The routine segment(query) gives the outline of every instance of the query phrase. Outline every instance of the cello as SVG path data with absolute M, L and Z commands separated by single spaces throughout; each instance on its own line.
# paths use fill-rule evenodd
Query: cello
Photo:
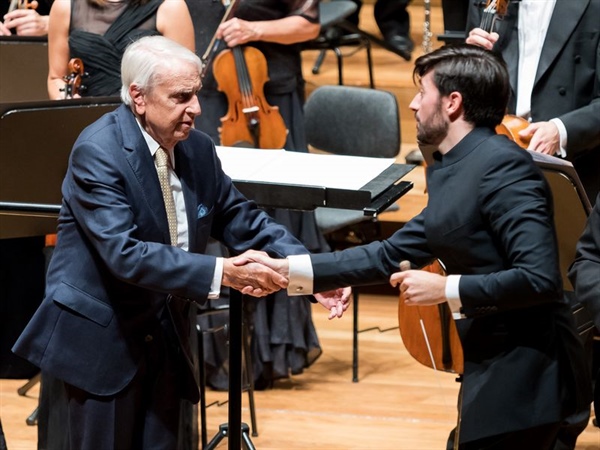
M 422 364 L 433 369 L 462 375 L 464 367 L 464 360 L 462 346 L 449 306 L 446 302 L 437 305 L 427 306 L 410 306 L 405 303 L 404 293 L 400 293 L 398 307 L 399 329 L 404 345 L 411 356 Z M 431 265 L 425 266 L 422 270 L 441 275 L 446 275 L 440 261 L 434 261 Z M 410 263 L 403 261 L 400 265 L 400 271 L 410 270 Z
M 268 80 L 268 71 L 266 59 L 258 49 L 250 46 L 236 46 L 232 48 L 224 50 L 215 57 L 213 65 L 213 75 L 218 84 L 218 89 L 226 95 L 228 103 L 228 112 L 221 119 L 221 125 L 219 129 L 221 144 L 225 146 L 237 146 L 268 149 L 279 149 L 284 147 L 288 132 L 278 107 L 269 105 L 264 95 L 264 85 Z M 234 14 L 233 0 L 229 5 L 222 22 L 229 19 Z M 205 57 L 214 52 L 214 47 L 208 49 Z

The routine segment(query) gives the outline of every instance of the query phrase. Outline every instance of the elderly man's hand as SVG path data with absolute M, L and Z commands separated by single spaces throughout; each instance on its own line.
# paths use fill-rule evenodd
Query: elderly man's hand
M 235 258 L 224 258 L 223 269 L 222 285 L 236 289 L 242 293 L 256 297 L 262 297 L 288 287 L 288 279 L 284 276 L 263 264 L 247 259 L 245 264 L 234 263 L 235 259 L 244 258 L 245 253 Z
M 253 250 L 249 250 L 232 259 L 235 265 L 244 265 L 253 262 L 259 263 L 266 266 L 280 274 L 288 280 L 289 274 L 289 262 L 284 258 L 280 259 L 272 258 L 265 252 Z

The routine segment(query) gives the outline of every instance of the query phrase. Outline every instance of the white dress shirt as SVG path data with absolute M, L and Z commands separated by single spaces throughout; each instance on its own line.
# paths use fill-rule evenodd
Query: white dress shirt
M 532 92 L 542 50 L 554 9 L 556 0 L 521 0 L 519 5 L 518 26 L 519 53 L 518 66 L 518 78 L 516 114 L 530 120 Z M 558 153 L 561 157 L 566 157 L 567 134 L 565 126 L 560 119 L 554 118 L 550 120 L 558 127 L 560 138 L 560 148 Z

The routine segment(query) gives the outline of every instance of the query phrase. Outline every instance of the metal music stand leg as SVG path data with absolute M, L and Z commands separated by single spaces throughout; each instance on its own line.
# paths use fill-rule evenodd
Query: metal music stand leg
M 220 425 L 218 434 L 207 444 L 206 450 L 215 449 L 218 444 L 224 437 L 228 437 L 228 450 L 240 450 L 243 436 L 245 446 L 247 450 L 256 450 L 250 439 L 248 425 L 241 422 L 242 392 L 242 353 L 243 297 L 241 293 L 231 288 L 230 293 L 230 301 L 229 312 L 230 316 L 229 355 L 229 382 L 228 423 Z

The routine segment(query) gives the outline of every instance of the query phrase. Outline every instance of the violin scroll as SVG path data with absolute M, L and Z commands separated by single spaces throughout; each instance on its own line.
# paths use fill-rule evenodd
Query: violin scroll
M 17 9 L 33 9 L 33 10 L 37 9 L 38 5 L 38 4 L 37 0 L 31 0 L 33 1 L 25 0 L 12 0 L 9 6 L 8 12 L 11 12 Z
M 73 58 L 69 61 L 68 68 L 69 74 L 62 78 L 65 82 L 65 86 L 62 90 L 65 94 L 65 99 L 73 98 L 80 95 L 85 92 L 86 86 L 82 84 L 82 79 L 89 75 L 84 71 L 84 66 L 82 60 L 78 58 Z

